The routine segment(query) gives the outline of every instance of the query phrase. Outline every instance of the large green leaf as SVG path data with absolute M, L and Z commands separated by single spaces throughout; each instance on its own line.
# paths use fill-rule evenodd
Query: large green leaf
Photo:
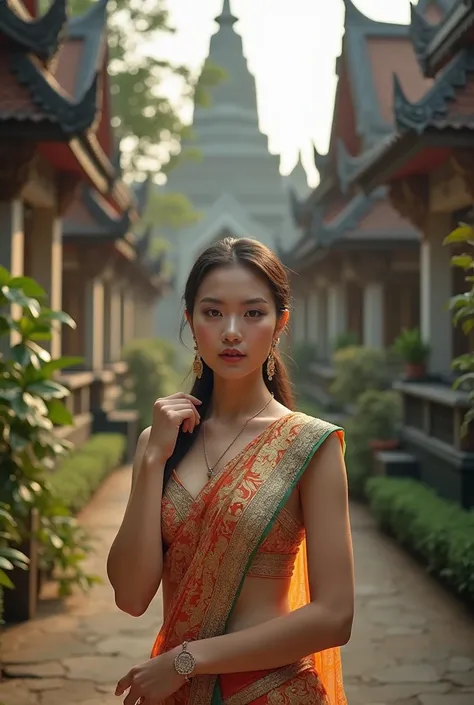
M 21 290 L 15 289 L 11 289 L 6 285 L 2 288 L 2 292 L 6 299 L 12 303 L 20 306 L 30 312 L 31 316 L 37 319 L 41 311 L 41 305 L 37 299 L 26 296 Z
M 8 547 L 0 547 L 0 556 L 10 560 L 12 563 L 18 567 L 27 567 L 29 563 L 29 559 L 25 554 L 18 550 L 7 546 Z
M 46 298 L 47 295 L 45 290 L 33 279 L 29 277 L 15 277 L 9 280 L 8 284 L 9 288 L 14 288 L 22 290 L 26 296 L 36 298 Z
M 77 327 L 76 323 L 70 315 L 63 311 L 54 311 L 50 309 L 43 309 L 41 312 L 41 321 L 56 321 L 69 326 L 74 329 Z
M 64 386 L 51 380 L 42 380 L 28 385 L 27 389 L 29 393 L 37 395 L 47 400 L 55 398 L 60 399 L 69 395 L 69 390 Z
M 2 266 L 0 266 L 0 287 L 4 288 L 2 287 L 7 284 L 8 284 L 11 278 L 11 275 L 9 271 Z
M 473 257 L 467 254 L 463 254 L 461 255 L 456 255 L 451 258 L 451 264 L 454 266 L 459 267 L 465 270 L 471 269 L 473 266 Z
M 5 570 L 13 570 L 14 566 L 12 562 L 6 558 L 1 555 L 0 556 L 0 568 L 4 569 Z
M 11 580 L 5 572 L 5 571 L 0 569 L 0 586 L 1 586 L 8 589 L 14 589 L 15 586 Z
M 25 367 L 31 363 L 34 367 L 39 367 L 39 362 L 38 357 L 29 346 L 23 343 L 19 343 L 11 348 L 11 355 L 14 360 L 23 367 Z
M 58 359 L 52 360 L 46 364 L 42 366 L 42 373 L 45 375 L 49 375 L 58 370 L 74 366 L 82 363 L 84 359 L 80 357 L 74 357 L 62 357 Z
M 47 403 L 48 408 L 48 412 L 49 417 L 53 424 L 58 425 L 68 426 L 73 424 L 73 417 L 72 415 L 61 401 L 57 399 L 53 399 Z
M 470 225 L 462 224 L 452 232 L 444 239 L 443 243 L 444 245 L 462 242 L 468 242 L 474 239 L 474 229 Z

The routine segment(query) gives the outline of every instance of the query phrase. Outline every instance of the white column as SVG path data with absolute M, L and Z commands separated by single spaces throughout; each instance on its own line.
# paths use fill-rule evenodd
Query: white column
M 62 309 L 62 220 L 56 217 L 54 209 L 34 208 L 32 212 L 31 223 L 27 230 L 28 249 L 29 257 L 24 267 L 28 272 L 44 289 L 48 296 L 48 301 L 50 308 L 57 311 Z M 61 326 L 55 322 L 52 331 L 52 340 L 44 343 L 54 359 L 61 356 Z
M 432 219 L 427 239 L 421 244 L 420 263 L 421 332 L 424 340 L 429 343 L 431 350 L 428 367 L 431 373 L 444 373 L 450 370 L 453 353 L 452 341 L 453 337 L 452 315 L 446 308 L 446 304 L 452 295 L 452 270 L 450 265 L 451 255 L 450 247 L 442 247 L 442 240 L 450 231 L 448 219 L 438 214 L 436 219 Z
M 109 324 L 110 348 L 109 354 L 111 363 L 120 360 L 121 354 L 122 332 L 121 292 L 118 287 L 112 285 L 110 292 L 110 308 L 109 312 L 110 320 Z
M 122 348 L 134 339 L 134 321 L 135 313 L 134 292 L 127 289 L 122 291 Z
M 24 211 L 22 202 L 18 200 L 11 202 L 0 202 L 0 264 L 8 270 L 13 277 L 22 276 L 24 272 Z M 18 343 L 21 339 L 18 333 L 13 333 L 10 338 L 10 345 L 12 346 Z M 11 308 L 11 315 L 14 317 L 20 316 L 21 311 L 18 306 L 14 305 Z M 7 339 L 0 339 L 0 346 L 5 354 L 9 347 Z
M 384 291 L 383 284 L 378 282 L 370 282 L 365 285 L 363 300 L 363 338 L 364 346 L 380 349 L 384 348 Z
M 306 336 L 306 304 L 305 300 L 301 295 L 295 298 L 294 314 L 293 335 L 293 342 L 297 344 L 305 342 Z
M 344 333 L 347 329 L 347 294 L 345 286 L 342 284 L 333 285 L 328 288 L 328 300 L 327 304 L 328 308 L 327 324 L 328 336 L 327 342 L 330 350 L 332 349 L 335 342 L 340 334 Z
M 104 362 L 104 284 L 100 279 L 95 278 L 88 281 L 86 287 L 86 328 L 85 332 L 86 348 L 86 360 L 89 368 L 95 371 L 103 369 Z

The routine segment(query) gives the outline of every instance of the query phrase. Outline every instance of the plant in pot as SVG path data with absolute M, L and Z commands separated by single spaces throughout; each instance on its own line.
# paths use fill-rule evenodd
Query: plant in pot
M 356 435 L 361 435 L 366 439 L 369 446 L 373 451 L 380 450 L 388 450 L 397 448 L 399 444 L 398 436 L 402 417 L 402 406 L 399 394 L 392 390 L 368 390 L 361 394 L 356 403 L 354 422 Z
M 407 378 L 414 379 L 420 379 L 426 374 L 426 364 L 430 351 L 429 345 L 424 341 L 418 328 L 412 329 L 403 329 L 394 344 L 394 352 L 405 362 L 405 372 Z
M 79 362 L 78 358 L 53 358 L 39 343 L 51 339 L 53 326 L 64 324 L 74 327 L 74 321 L 64 312 L 51 310 L 45 305 L 46 293 L 33 279 L 25 277 L 12 277 L 6 269 L 0 267 L 0 335 L 4 340 L 3 350 L 7 350 L 6 354 L 0 354 L 0 457 L 0 500 L 15 518 L 19 538 L 18 547 L 31 559 L 26 574 L 17 563 L 11 573 L 11 580 L 16 590 L 4 593 L 5 617 L 6 621 L 19 621 L 33 617 L 36 601 L 38 564 L 48 556 L 53 560 L 49 565 L 62 591 L 73 583 L 82 586 L 89 581 L 81 568 L 88 546 L 78 531 L 74 533 L 66 523 L 70 513 L 52 493 L 49 484 L 50 473 L 54 470 L 57 460 L 69 451 L 71 444 L 57 435 L 55 427 L 59 425 L 72 425 L 73 419 L 62 400 L 69 395 L 69 390 L 55 380 L 56 372 Z M 8 343 L 15 338 L 13 345 Z

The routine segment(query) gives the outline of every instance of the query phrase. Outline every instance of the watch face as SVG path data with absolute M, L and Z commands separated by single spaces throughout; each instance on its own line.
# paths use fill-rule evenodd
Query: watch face
M 194 669 L 195 665 L 195 660 L 193 656 L 187 651 L 183 651 L 176 656 L 175 661 L 175 668 L 179 675 L 188 675 L 192 673 Z

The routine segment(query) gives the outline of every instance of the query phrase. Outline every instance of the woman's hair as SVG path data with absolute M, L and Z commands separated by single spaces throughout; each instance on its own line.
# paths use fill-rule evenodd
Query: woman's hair
M 250 239 L 236 239 L 228 237 L 210 246 L 199 256 L 190 273 L 185 287 L 184 300 L 187 313 L 192 319 L 197 293 L 207 275 L 216 268 L 240 265 L 252 271 L 269 286 L 272 293 L 278 316 L 290 307 L 290 287 L 288 277 L 282 264 L 276 255 L 267 247 L 258 241 Z M 275 371 L 272 381 L 268 379 L 265 362 L 262 371 L 265 384 L 276 400 L 291 409 L 295 408 L 292 387 L 287 370 L 278 352 L 274 349 Z M 203 373 L 200 379 L 196 378 L 191 393 L 203 402 L 198 409 L 201 419 L 205 419 L 209 411 L 213 392 L 213 372 L 202 359 Z M 174 451 L 165 466 L 164 484 L 166 484 L 172 472 L 189 451 L 197 437 L 196 431 L 192 434 L 183 433 L 180 429 Z M 186 324 L 183 320 L 182 331 Z

